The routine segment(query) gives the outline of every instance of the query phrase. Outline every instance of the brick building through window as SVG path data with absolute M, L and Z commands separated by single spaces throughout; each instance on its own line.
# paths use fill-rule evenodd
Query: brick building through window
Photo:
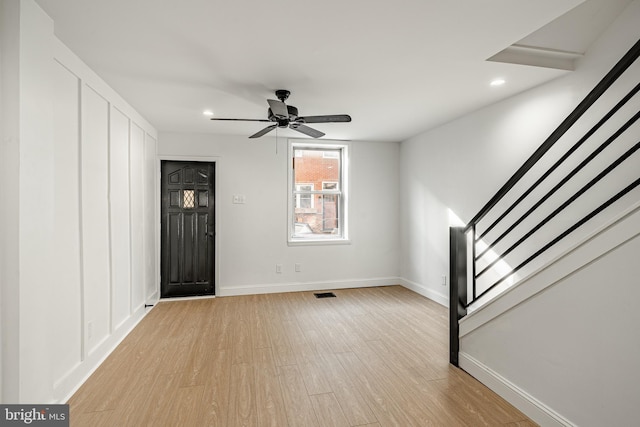
M 295 204 L 294 210 L 295 226 L 295 234 L 339 234 L 340 184 L 341 171 L 340 166 L 341 160 L 340 149 L 318 149 L 296 148 L 294 152 L 294 178 L 295 192 L 294 196 Z

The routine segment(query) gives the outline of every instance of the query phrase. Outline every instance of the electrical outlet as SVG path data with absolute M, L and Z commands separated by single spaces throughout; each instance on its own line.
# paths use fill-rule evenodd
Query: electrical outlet
M 280 274 L 281 272 L 282 274 L 282 264 L 276 264 L 276 273 Z
M 246 201 L 246 195 L 236 194 L 234 195 L 232 200 L 234 204 L 244 204 Z
M 442 275 L 442 279 L 441 284 L 442 286 L 446 286 L 447 284 L 447 277 L 446 275 Z
M 294 267 L 296 273 L 297 272 L 301 272 L 301 265 L 300 263 L 296 263 Z
M 93 336 L 93 322 L 88 322 L 87 327 L 87 329 L 88 339 L 91 340 Z

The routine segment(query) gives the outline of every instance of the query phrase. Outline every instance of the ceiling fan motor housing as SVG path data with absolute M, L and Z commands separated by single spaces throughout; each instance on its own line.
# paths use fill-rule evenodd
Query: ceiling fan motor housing
M 289 117 L 287 118 L 279 118 L 273 114 L 271 108 L 268 109 L 268 118 L 270 121 L 277 122 L 280 127 L 286 127 L 291 121 L 295 121 L 298 117 L 298 109 L 293 106 L 287 105 L 287 109 Z
M 276 96 L 280 101 L 284 102 L 289 97 L 290 93 L 290 91 L 281 89 L 275 91 Z

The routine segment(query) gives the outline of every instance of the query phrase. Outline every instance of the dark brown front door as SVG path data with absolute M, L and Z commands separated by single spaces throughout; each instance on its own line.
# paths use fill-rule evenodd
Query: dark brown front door
M 162 219 L 161 230 L 161 257 L 162 261 L 161 294 L 162 298 L 203 295 L 211 295 L 215 294 L 214 281 L 214 234 L 215 226 L 214 209 L 215 197 L 214 193 L 215 171 L 215 163 L 170 161 L 161 161 L 161 215 Z

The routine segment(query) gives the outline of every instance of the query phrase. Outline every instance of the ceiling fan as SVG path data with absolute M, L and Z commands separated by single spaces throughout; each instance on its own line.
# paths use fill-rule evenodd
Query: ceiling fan
M 285 90 L 276 90 L 275 95 L 280 100 L 267 99 L 269 105 L 268 114 L 268 119 L 240 119 L 218 118 L 211 118 L 211 120 L 236 121 L 276 122 L 248 137 L 250 138 L 258 138 L 278 127 L 283 128 L 289 128 L 315 138 L 319 138 L 326 134 L 305 125 L 309 123 L 324 123 L 347 122 L 351 122 L 351 117 L 345 114 L 337 115 L 305 116 L 299 116 L 297 107 L 286 105 L 284 101 L 289 97 L 291 91 Z

